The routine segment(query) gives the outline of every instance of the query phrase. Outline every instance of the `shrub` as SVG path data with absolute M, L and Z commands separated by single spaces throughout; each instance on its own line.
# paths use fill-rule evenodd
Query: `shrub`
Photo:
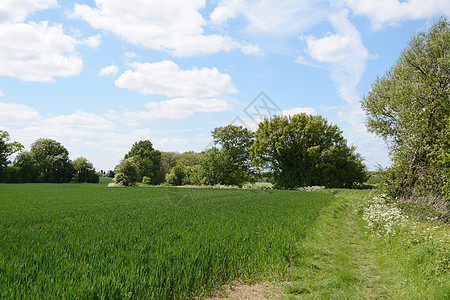
M 151 185 L 152 183 L 151 178 L 147 176 L 144 176 L 142 180 L 143 185 L 144 184 Z

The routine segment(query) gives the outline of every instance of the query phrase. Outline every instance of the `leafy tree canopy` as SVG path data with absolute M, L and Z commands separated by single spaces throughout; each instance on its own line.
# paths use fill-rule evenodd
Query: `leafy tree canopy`
M 365 168 L 360 155 L 355 152 L 356 148 L 347 146 L 346 140 L 342 137 L 342 133 L 336 125 L 330 125 L 323 117 L 310 115 L 302 113 L 291 117 L 281 116 L 275 116 L 270 119 L 266 119 L 261 122 L 255 134 L 255 140 L 249 151 L 255 164 L 261 169 L 271 171 L 276 187 L 289 188 L 307 186 L 322 185 L 328 187 L 352 187 L 354 183 L 364 182 L 365 176 Z
M 22 145 L 18 142 L 12 141 L 11 143 L 9 133 L 6 131 L 0 130 L 0 183 L 2 180 L 2 172 L 7 166 L 10 162 L 9 159 L 11 155 L 22 150 L 23 149 L 23 145 Z
M 249 152 L 249 150 L 254 140 L 254 134 L 248 129 L 242 126 L 228 125 L 229 126 L 215 128 L 212 134 L 214 144 L 218 144 L 221 145 L 221 151 L 226 153 L 225 157 L 233 162 L 226 165 L 229 167 L 234 169 L 227 170 L 228 173 L 233 174 L 235 185 L 241 185 L 247 181 L 250 181 L 254 172 Z
M 230 154 L 236 162 L 245 163 L 249 162 L 250 158 L 248 150 L 253 143 L 254 135 L 250 130 L 242 126 L 228 125 L 229 126 L 215 128 L 212 134 L 214 144 L 220 144 L 222 147 L 222 149 Z
M 31 182 L 37 182 L 39 174 L 32 154 L 27 151 L 23 151 L 15 158 L 14 162 L 14 166 L 15 166 L 19 169 L 15 182 L 20 182 L 24 183 Z
M 217 184 L 228 185 L 235 185 L 240 186 L 247 180 L 247 175 L 241 169 L 239 165 L 227 151 L 222 151 L 215 147 L 205 151 L 202 156 L 199 162 L 198 173 L 200 184 L 213 185 Z
M 125 155 L 124 159 L 132 158 L 136 164 L 138 173 L 138 181 L 141 181 L 144 176 L 151 178 L 153 184 L 159 184 L 164 180 L 162 171 L 161 156 L 161 152 L 154 149 L 152 143 L 148 140 L 141 140 L 133 145 L 130 151 Z
M 428 32 L 421 32 L 414 36 L 401 54 L 395 65 L 383 76 L 377 78 L 368 94 L 363 97 L 362 106 L 367 115 L 367 126 L 370 131 L 381 136 L 387 141 L 394 164 L 394 182 L 390 182 L 395 186 L 393 197 L 402 194 L 409 195 L 414 188 L 420 185 L 430 192 L 450 196 L 450 93 L 450 36 L 449 23 L 446 18 L 442 18 L 431 27 Z
M 41 182 L 56 182 L 54 183 L 70 182 L 74 171 L 73 166 L 69 158 L 68 150 L 60 143 L 52 139 L 41 138 L 35 141 L 31 146 L 30 152 L 33 158 L 38 174 L 38 180 Z
M 73 179 L 74 182 L 81 183 L 85 182 L 90 183 L 98 183 L 99 181 L 99 177 L 96 173 L 92 163 L 85 158 L 84 157 L 80 157 L 71 162 L 73 163 L 74 171 L 75 171 Z

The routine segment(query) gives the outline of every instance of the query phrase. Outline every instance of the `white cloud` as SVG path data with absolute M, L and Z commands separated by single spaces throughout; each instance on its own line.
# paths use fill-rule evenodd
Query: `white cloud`
M 82 69 L 82 61 L 75 49 L 77 42 L 73 37 L 64 34 L 62 25 L 49 26 L 47 22 L 31 23 L 6 24 L 0 25 L 0 42 L 0 75 L 15 77 L 27 81 L 54 82 L 53 77 L 59 76 L 64 77 L 80 74 Z
M 34 123 L 40 120 L 40 114 L 34 109 L 26 105 L 20 104 L 8 103 L 0 102 L 0 115 L 1 125 L 20 125 Z
M 166 60 L 161 62 L 149 63 L 132 63 L 131 66 L 135 71 L 128 70 L 121 74 L 119 78 L 114 82 L 117 87 L 138 91 L 143 94 L 161 94 L 170 97 L 191 97 L 206 98 L 217 97 L 225 93 L 236 93 L 237 91 L 231 81 L 231 77 L 227 74 L 219 72 L 217 68 L 208 68 L 185 70 L 179 69 L 178 65 L 171 61 Z
M 360 34 L 348 19 L 348 15 L 347 11 L 341 11 L 329 16 L 329 21 L 337 33 L 329 34 L 322 38 L 317 38 L 313 36 L 309 36 L 302 38 L 306 41 L 307 47 L 305 51 L 314 61 L 321 63 L 327 63 L 330 69 L 331 78 L 334 82 L 339 95 L 348 103 L 354 103 L 359 101 L 359 94 L 356 88 L 357 84 L 359 83 L 366 68 L 366 63 L 370 56 L 367 49 L 364 46 Z M 303 56 L 296 62 L 310 65 Z
M 2 90 L 0 88 L 0 97 L 4 97 L 4 94 Z
M 359 128 L 363 130 L 362 131 L 367 132 L 367 130 L 364 124 L 365 113 L 364 113 L 359 102 L 355 102 L 353 103 L 348 103 L 338 108 L 337 113 L 338 119 L 339 117 L 340 122 L 346 122 L 352 125 L 352 129 L 353 131 L 357 128 Z
M 105 67 L 100 70 L 99 75 L 99 76 L 112 75 L 116 75 L 118 73 L 119 69 L 118 67 L 114 65 L 110 65 L 110 66 Z
M 336 63 L 343 61 L 347 59 L 352 56 L 351 48 L 355 47 L 360 41 L 353 39 L 349 36 L 345 36 L 338 34 L 333 34 L 320 39 L 311 36 L 306 38 L 307 46 L 307 52 L 311 57 L 320 62 Z
M 57 0 L 2 0 L 0 3 L 0 23 L 10 23 L 21 22 L 25 20 L 28 15 L 40 10 L 44 10 L 58 6 Z
M 287 116 L 292 116 L 297 114 L 304 113 L 312 115 L 316 114 L 315 109 L 311 107 L 298 107 L 287 110 L 282 110 L 281 113 L 282 115 Z
M 83 44 L 88 46 L 91 48 L 96 48 L 100 45 L 102 41 L 101 36 L 102 35 L 98 34 L 94 36 L 91 36 L 85 39 L 78 43 Z
M 126 111 L 122 112 L 110 111 L 105 115 L 105 117 L 122 122 L 123 123 L 130 126 L 138 126 L 140 123 L 155 122 L 180 121 L 192 116 L 197 112 L 210 113 L 232 110 L 233 108 L 227 101 L 218 99 L 179 98 L 177 98 L 159 102 L 149 102 L 145 104 L 147 110 L 137 111 Z
M 285 0 L 281 1 L 275 0 L 243 1 L 235 0 L 221 0 L 217 6 L 211 14 L 210 18 L 213 23 L 223 25 L 232 19 L 241 16 L 245 18 L 248 22 L 248 26 L 246 30 L 253 33 L 263 33 L 267 35 L 292 34 L 297 34 L 326 19 L 330 9 L 326 3 L 316 2 L 305 0 Z
M 155 141 L 155 148 L 160 149 L 164 148 L 170 151 L 174 151 L 172 149 L 175 147 L 183 146 L 188 144 L 191 142 L 190 139 L 182 138 L 163 138 Z
M 395 25 L 402 21 L 431 18 L 442 15 L 450 15 L 450 1 L 446 0 L 410 0 L 406 1 L 392 0 L 342 0 L 352 10 L 355 15 L 362 15 L 368 17 L 371 21 L 374 28 L 379 29 L 386 25 Z
M 45 136 L 57 138 L 58 137 L 70 137 L 81 141 L 81 139 L 99 137 L 105 134 L 103 132 L 114 129 L 114 123 L 108 120 L 103 117 L 77 110 L 74 114 L 66 115 L 60 115 L 43 119 L 37 124 L 25 127 L 21 130 L 32 136 Z
M 128 58 L 133 58 L 137 56 L 137 54 L 133 52 L 125 52 L 124 56 Z
M 60 136 L 83 137 L 96 137 L 102 134 L 103 131 L 114 129 L 114 124 L 110 121 L 102 117 L 97 116 L 97 115 L 84 112 L 80 110 L 76 110 L 75 114 L 67 115 L 61 115 L 45 119 L 42 123 L 47 128 L 44 132 L 48 130 L 53 135 Z
M 151 49 L 166 51 L 175 56 L 188 56 L 208 54 L 220 51 L 227 51 L 243 48 L 247 53 L 248 46 L 227 36 L 216 34 L 204 35 L 204 27 L 208 24 L 198 10 L 205 8 L 205 0 L 184 1 L 172 0 L 161 1 L 155 0 L 149 1 L 131 0 L 127 1 L 117 0 L 95 0 L 97 6 L 93 8 L 87 5 L 75 4 L 72 16 L 86 21 L 94 28 L 109 31 L 131 43 Z
M 242 1 L 238 0 L 221 0 L 210 16 L 211 21 L 217 24 L 224 24 L 230 19 L 236 18 L 239 14 L 243 12 L 246 5 L 246 3 Z

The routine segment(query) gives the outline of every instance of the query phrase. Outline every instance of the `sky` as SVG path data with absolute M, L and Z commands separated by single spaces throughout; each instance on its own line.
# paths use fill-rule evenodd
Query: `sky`
M 371 84 L 392 66 L 413 35 L 426 30 L 441 16 L 450 16 L 450 0 L 336 0 L 330 1 L 308 0 L 126 0 L 0 0 L 0 130 L 8 131 L 12 140 L 20 141 L 27 151 L 37 138 L 53 138 L 67 147 L 71 159 L 83 156 L 92 162 L 97 170 L 112 170 L 138 140 L 150 140 L 155 148 L 162 151 L 202 151 L 211 145 L 211 132 L 214 128 L 231 124 L 244 126 L 256 131 L 259 120 L 274 114 L 290 115 L 301 112 L 323 115 L 330 123 L 338 125 L 349 144 L 357 147 L 369 169 L 389 166 L 388 151 L 383 140 L 367 132 L 365 125 L 366 117 L 360 106 L 361 98 L 370 91 Z

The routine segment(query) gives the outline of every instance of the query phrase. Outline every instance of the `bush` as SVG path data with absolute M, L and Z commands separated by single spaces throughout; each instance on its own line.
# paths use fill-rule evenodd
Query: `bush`
M 133 157 L 122 160 L 119 165 L 116 166 L 115 173 L 114 182 L 119 185 L 126 186 L 134 186 L 139 180 L 138 170 L 137 165 L 133 158 L 131 158 Z
M 152 183 L 152 181 L 150 177 L 146 176 L 144 176 L 142 180 L 143 185 L 144 184 L 151 185 Z

